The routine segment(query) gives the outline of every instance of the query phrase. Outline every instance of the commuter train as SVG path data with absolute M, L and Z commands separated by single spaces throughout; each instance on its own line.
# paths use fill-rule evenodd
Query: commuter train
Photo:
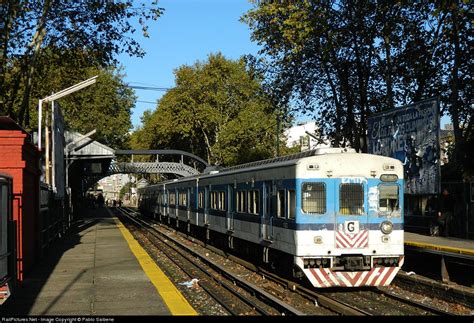
M 393 158 L 357 153 L 352 149 L 324 148 L 294 155 L 245 164 L 164 182 L 138 189 L 140 212 L 228 251 L 249 257 L 258 263 L 287 273 L 303 280 L 307 278 L 312 285 L 319 288 L 334 287 L 385 286 L 391 282 L 403 264 L 404 258 L 403 203 L 403 167 L 401 162 Z

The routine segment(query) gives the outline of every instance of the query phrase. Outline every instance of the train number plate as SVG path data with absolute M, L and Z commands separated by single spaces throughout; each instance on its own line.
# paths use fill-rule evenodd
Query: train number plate
M 344 229 L 345 233 L 350 234 L 357 234 L 359 231 L 359 221 L 345 221 L 344 224 Z

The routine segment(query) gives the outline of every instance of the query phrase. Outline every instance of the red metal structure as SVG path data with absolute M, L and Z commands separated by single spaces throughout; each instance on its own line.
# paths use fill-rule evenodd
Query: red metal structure
M 39 204 L 40 176 L 41 174 L 39 161 L 40 153 L 37 148 L 32 142 L 29 134 L 9 117 L 0 117 L 0 172 L 9 175 L 13 178 L 13 219 L 16 223 L 17 230 L 16 234 L 17 238 L 16 248 L 17 252 L 17 279 L 19 282 L 23 281 L 25 272 L 29 270 L 39 256 L 40 227 L 39 218 Z

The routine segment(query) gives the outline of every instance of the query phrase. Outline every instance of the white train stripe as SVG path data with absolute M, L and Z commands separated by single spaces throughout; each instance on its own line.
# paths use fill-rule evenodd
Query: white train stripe
M 351 287 L 352 285 L 350 281 L 340 272 L 336 272 L 335 274 L 337 275 L 339 281 L 343 283 L 341 284 L 339 284 L 345 287 Z
M 392 281 L 395 277 L 399 270 L 399 268 L 395 268 L 389 276 L 385 283 L 384 282 L 384 286 L 388 286 Z
M 348 272 L 340 271 L 334 272 L 327 268 L 323 268 L 304 270 L 311 283 L 316 287 L 327 287 L 338 286 L 347 287 L 370 286 L 385 286 L 389 285 L 396 275 L 400 268 L 401 267 L 376 267 L 369 271 Z
M 324 287 L 329 287 L 331 285 L 324 276 L 322 272 L 320 270 L 316 270 L 315 273 L 317 276 L 322 285 L 324 285 Z
M 355 235 L 344 234 L 344 233 L 340 231 L 336 231 L 336 248 L 363 248 L 367 247 L 368 243 L 368 234 L 369 234 L 368 230 L 364 230 Z
M 367 281 L 366 285 L 373 286 L 373 281 L 377 279 L 377 276 L 381 275 L 379 273 L 379 267 L 377 267 L 373 269 L 373 273 L 372 273 Z
M 387 273 L 388 269 L 390 268 L 388 267 L 379 267 L 382 268 L 381 272 L 377 279 L 375 283 L 376 286 L 380 286 L 380 284 L 383 279 Z
M 332 283 L 332 285 L 340 285 L 340 277 L 337 275 L 335 275 L 335 272 L 334 272 L 329 269 L 324 269 L 327 274 L 330 278 Z

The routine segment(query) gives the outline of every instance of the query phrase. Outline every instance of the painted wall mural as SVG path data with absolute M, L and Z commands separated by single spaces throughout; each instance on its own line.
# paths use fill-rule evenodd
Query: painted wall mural
M 440 172 L 439 157 L 440 153 L 439 140 L 440 119 L 439 112 L 439 100 L 435 98 L 422 101 L 414 104 L 385 111 L 368 118 L 368 152 L 372 154 L 381 155 L 396 158 L 404 164 L 405 186 L 405 193 L 412 194 L 440 194 Z

